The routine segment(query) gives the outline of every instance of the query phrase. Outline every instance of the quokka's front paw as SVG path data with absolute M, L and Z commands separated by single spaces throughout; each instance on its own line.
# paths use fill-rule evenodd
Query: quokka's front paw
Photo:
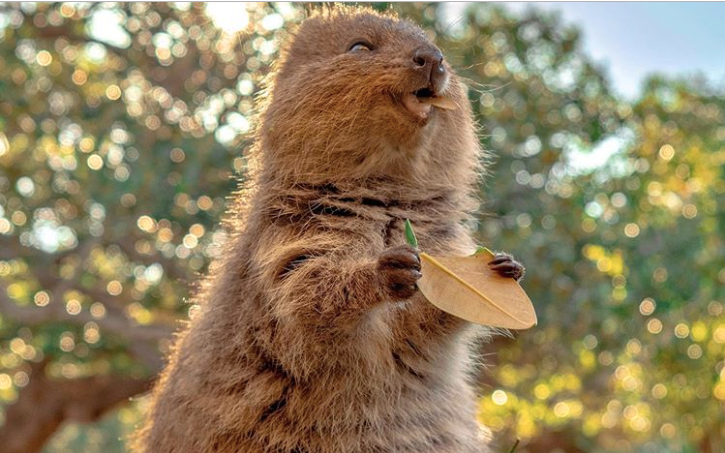
M 420 271 L 421 269 L 420 258 L 416 249 L 408 245 L 402 245 L 387 249 L 381 253 L 378 259 L 378 269 L 380 273 L 381 285 L 391 299 L 396 300 L 403 300 L 412 297 L 418 290 L 416 283 L 422 275 Z
M 488 263 L 491 268 L 502 276 L 514 278 L 517 282 L 525 275 L 525 267 L 514 259 L 511 255 L 500 252 L 496 254 L 494 259 Z

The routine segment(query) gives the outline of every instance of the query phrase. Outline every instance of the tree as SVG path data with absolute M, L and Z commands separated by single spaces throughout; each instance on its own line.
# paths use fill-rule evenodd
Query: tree
M 723 447 L 725 384 L 725 324 L 722 320 L 725 276 L 724 174 L 723 94 L 699 82 L 652 78 L 640 100 L 629 104 L 611 96 L 605 72 L 583 53 L 578 30 L 565 27 L 558 18 L 530 11 L 516 18 L 497 5 L 471 5 L 448 26 L 449 5 L 408 4 L 393 6 L 433 34 L 449 60 L 469 82 L 485 148 L 492 152 L 482 190 L 480 240 L 492 248 L 512 251 L 529 267 L 524 286 L 538 309 L 540 326 L 483 347 L 490 366 L 482 377 L 481 420 L 496 429 L 501 452 L 522 437 L 518 451 L 720 451 Z M 235 13 L 231 25 L 244 26 L 239 34 L 224 32 L 210 17 L 206 7 L 193 4 L 22 4 L 0 5 L 0 402 L 6 407 L 0 438 L 8 451 L 36 452 L 64 421 L 91 422 L 147 387 L 158 370 L 172 331 L 195 310 L 182 302 L 225 240 L 225 230 L 217 224 L 237 176 L 244 176 L 246 134 L 254 125 L 253 102 L 286 30 L 304 17 L 300 7 L 286 4 L 253 5 Z M 70 423 L 44 450 L 123 451 L 119 438 L 131 429 L 144 405 L 142 398 L 85 429 Z
M 0 307 L 2 315 L 0 392 L 4 401 L 12 402 L 1 438 L 14 451 L 37 451 L 62 420 L 94 420 L 114 405 L 144 390 L 163 362 L 158 347 L 165 348 L 178 319 L 184 319 L 189 309 L 183 302 L 189 286 L 217 252 L 226 235 L 216 222 L 225 208 L 225 196 L 235 188 L 233 173 L 246 165 L 235 137 L 250 127 L 253 96 L 269 68 L 276 46 L 274 39 L 280 20 L 298 21 L 297 9 L 261 7 L 249 11 L 245 42 L 213 25 L 203 5 L 157 4 L 22 4 L 1 5 L 0 96 Z M 49 402 L 74 384 L 85 391 L 54 405 Z M 127 388 L 100 406 L 96 394 L 109 388 Z M 36 429 L 17 429 L 16 421 Z M 44 386 L 33 384 L 48 379 Z
M 515 341 L 498 345 L 498 365 L 491 368 L 491 396 L 482 400 L 482 420 L 501 430 L 501 439 L 525 438 L 522 451 L 632 451 L 642 448 L 658 451 L 696 448 L 706 452 L 723 449 L 723 358 L 725 334 L 722 312 L 724 266 L 722 241 L 723 145 L 723 94 L 692 82 L 652 79 L 640 100 L 631 105 L 611 97 L 603 72 L 582 55 L 576 31 L 563 29 L 556 19 L 531 12 L 516 20 L 497 8 L 473 7 L 449 33 L 454 42 L 446 43 L 450 49 L 472 49 L 459 56 L 471 79 L 487 83 L 491 91 L 473 94 L 472 102 L 479 104 L 486 148 L 494 150 L 493 181 L 484 192 L 487 215 L 481 226 L 481 239 L 492 246 L 513 251 L 531 268 L 524 285 L 537 305 L 541 325 L 518 335 Z

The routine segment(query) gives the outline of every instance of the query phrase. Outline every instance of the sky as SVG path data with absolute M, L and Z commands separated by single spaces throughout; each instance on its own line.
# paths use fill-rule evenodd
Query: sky
M 618 2 L 614 3 L 590 2 L 509 2 L 504 7 L 518 13 L 531 8 L 561 12 L 564 23 L 577 25 L 583 32 L 584 48 L 586 52 L 605 67 L 616 91 L 628 98 L 635 98 L 641 91 L 642 84 L 648 75 L 654 73 L 688 76 L 703 74 L 716 86 L 725 88 L 725 3 L 683 2 Z

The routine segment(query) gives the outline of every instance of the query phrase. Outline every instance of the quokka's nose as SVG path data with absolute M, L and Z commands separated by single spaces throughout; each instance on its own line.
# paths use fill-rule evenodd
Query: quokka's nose
M 446 70 L 443 64 L 443 55 L 438 49 L 426 46 L 417 49 L 414 53 L 412 60 L 416 69 L 424 72 L 427 76 L 433 86 L 438 86 L 446 76 Z

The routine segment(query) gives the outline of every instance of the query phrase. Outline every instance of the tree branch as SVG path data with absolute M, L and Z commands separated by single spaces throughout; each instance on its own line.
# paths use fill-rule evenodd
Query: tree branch
M 4 453 L 38 453 L 45 443 L 64 421 L 87 423 L 94 421 L 121 402 L 150 388 L 154 379 L 134 379 L 111 375 L 107 376 L 95 376 L 69 380 L 57 380 L 49 378 L 45 375 L 46 361 L 32 366 L 30 382 L 21 390 L 18 398 L 13 404 L 6 408 L 5 423 L 0 429 L 0 437 Z
M 171 326 L 161 325 L 134 325 L 126 318 L 109 310 L 103 318 L 95 318 L 85 311 L 75 315 L 70 315 L 58 304 L 51 307 L 21 307 L 14 303 L 6 294 L 4 287 L 0 285 L 0 313 L 11 319 L 26 325 L 37 325 L 46 322 L 65 322 L 82 325 L 94 321 L 101 329 L 119 336 L 127 340 L 132 353 L 137 359 L 154 370 L 159 369 L 161 364 L 159 354 L 154 344 L 160 340 L 170 338 L 174 330 Z

